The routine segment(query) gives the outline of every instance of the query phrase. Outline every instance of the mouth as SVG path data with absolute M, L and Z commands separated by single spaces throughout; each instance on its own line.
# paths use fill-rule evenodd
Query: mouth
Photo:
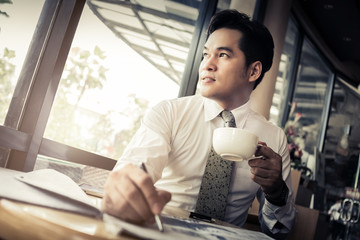
M 200 80 L 204 83 L 206 83 L 215 82 L 215 79 L 214 78 L 206 77 L 204 78 L 203 78 Z
M 206 83 L 207 82 L 212 82 L 216 81 L 214 76 L 209 74 L 202 74 L 201 73 L 200 78 L 201 81 Z

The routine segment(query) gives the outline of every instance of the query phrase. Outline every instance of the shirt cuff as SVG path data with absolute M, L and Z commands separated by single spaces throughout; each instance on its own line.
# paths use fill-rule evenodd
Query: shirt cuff
M 277 206 L 271 203 L 266 199 L 262 210 L 262 215 L 263 219 L 270 231 L 274 234 L 281 232 L 289 232 L 292 227 L 292 221 L 289 221 L 289 217 L 290 219 L 292 218 L 291 214 L 292 210 L 289 208 L 291 208 L 291 204 L 288 198 L 286 205 L 282 206 Z M 286 229 L 280 229 L 275 227 L 275 226 L 277 222 L 281 223 Z

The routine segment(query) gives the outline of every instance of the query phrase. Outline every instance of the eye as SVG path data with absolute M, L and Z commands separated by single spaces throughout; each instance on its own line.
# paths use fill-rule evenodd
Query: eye
M 202 57 L 205 58 L 209 55 L 208 54 L 207 52 L 203 52 Z
M 219 57 L 229 57 L 229 55 L 225 53 L 221 53 L 220 52 Z

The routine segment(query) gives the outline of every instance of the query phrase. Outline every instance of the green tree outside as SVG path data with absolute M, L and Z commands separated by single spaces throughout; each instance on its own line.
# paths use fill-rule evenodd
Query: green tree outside
M 106 57 L 104 53 L 97 45 L 92 52 L 75 47 L 71 49 L 58 90 L 56 98 L 56 102 L 53 106 L 45 134 L 45 137 L 65 144 L 85 150 L 97 153 L 116 159 L 120 157 L 123 151 L 139 127 L 144 113 L 148 106 L 148 101 L 143 99 L 137 98 L 135 94 L 128 95 L 128 108 L 123 112 L 109 112 L 102 114 L 86 109 L 81 108 L 79 104 L 85 93 L 90 90 L 101 91 L 106 81 L 106 69 L 102 64 Z M 128 129 L 116 130 L 119 123 L 114 122 L 112 116 L 121 115 L 134 120 L 132 126 Z M 81 135 L 85 131 L 86 139 Z M 86 122 L 83 117 L 87 118 Z
M 11 99 L 13 88 L 11 81 L 11 80 L 14 75 L 15 69 L 15 65 L 11 63 L 11 59 L 15 57 L 15 51 L 5 48 L 3 52 L 0 56 L 0 122 L 3 123 L 5 119 Z M 12 0 L 0 0 L 0 4 L 12 4 Z M 9 16 L 6 12 L 0 10 L 0 16 L 10 17 Z M 0 27 L 0 32 L 1 30 L 1 25 Z
M 0 54 L 0 119 L 1 123 L 3 123 L 5 119 L 10 103 L 14 87 L 11 81 L 14 75 L 15 70 L 15 66 L 11 61 L 15 56 L 15 51 L 5 48 L 3 52 L 1 53 Z
M 79 122 L 75 120 L 75 115 L 79 108 L 79 103 L 84 95 L 85 91 L 92 89 L 96 89 L 101 90 L 106 79 L 105 73 L 107 70 L 101 64 L 105 57 L 99 47 L 95 47 L 94 51 L 92 52 L 75 47 L 71 49 L 58 90 L 56 98 L 56 102 L 53 106 L 46 132 L 46 137 L 59 142 L 88 150 L 89 146 L 84 146 L 84 140 L 79 142 L 80 130 Z
M 129 105 L 129 109 L 121 114 L 126 114 L 127 118 L 133 119 L 132 126 L 131 128 L 122 130 L 115 133 L 113 144 L 113 148 L 112 157 L 117 160 L 122 154 L 128 144 L 140 126 L 146 110 L 148 107 L 149 102 L 145 99 L 137 98 L 135 94 L 130 94 L 128 97 Z

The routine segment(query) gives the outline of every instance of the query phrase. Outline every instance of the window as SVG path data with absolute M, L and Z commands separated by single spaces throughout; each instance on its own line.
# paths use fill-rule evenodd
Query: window
M 359 194 L 356 183 L 359 177 L 359 172 L 360 136 L 360 123 L 359 121 L 360 115 L 359 111 L 360 107 L 360 90 L 347 83 L 344 78 L 338 76 L 335 81 L 328 125 L 327 130 L 326 139 L 324 145 L 324 149 L 318 164 L 318 172 L 322 174 L 317 175 L 317 185 L 323 189 L 323 196 L 318 196 L 323 201 L 318 201 L 317 207 L 321 211 L 326 211 L 337 202 L 347 199 L 359 198 Z M 356 235 L 356 229 L 350 229 L 350 234 Z
M 355 178 L 355 174 L 357 166 L 359 152 L 360 132 L 360 125 L 359 121 L 360 113 L 356 110 L 360 109 L 360 92 L 341 78 L 337 76 L 334 87 L 328 126 L 327 131 L 326 140 L 324 148 L 324 152 L 327 159 L 323 162 L 328 166 L 332 166 L 324 169 L 326 175 L 327 183 L 335 187 L 354 187 Z
M 11 88 L 6 88 L 7 104 L 1 102 L 3 124 L 0 127 L 0 166 L 26 171 L 47 167 L 57 168 L 77 181 L 81 181 L 81 176 L 87 175 L 94 179 L 98 172 L 87 168 L 111 169 L 124 148 L 139 126 L 141 118 L 147 109 L 162 100 L 195 93 L 198 68 L 201 58 L 198 49 L 205 41 L 204 31 L 217 6 L 217 1 L 157 1 L 156 3 L 147 1 L 119 1 L 115 3 L 104 0 L 66 0 L 39 0 L 30 2 L 18 0 L 13 4 L 1 6 L 1 10 L 10 13 L 36 7 L 30 16 L 24 13 L 27 21 L 18 26 L 9 21 L 1 22 L 2 32 L 10 32 L 8 27 L 29 30 L 31 34 L 27 36 L 19 36 L 22 46 L 18 52 L 27 53 L 29 57 L 19 60 L 14 73 Z M 255 2 L 250 0 L 236 6 L 253 12 Z M 222 9 L 235 6 L 238 2 L 220 1 L 218 7 Z M 11 52 L 0 58 L 12 63 Z M 9 42 L 1 41 L 0 48 L 5 48 Z M 18 33 L 26 34 L 25 30 Z
M 305 38 L 302 48 L 298 73 L 293 100 L 293 110 L 289 115 L 289 119 L 297 121 L 302 127 L 305 143 L 304 149 L 307 153 L 314 154 L 314 145 L 321 149 L 322 134 L 322 130 L 326 112 L 327 98 L 327 93 L 330 93 L 330 84 L 334 76 L 323 60 L 318 54 L 307 38 Z
M 72 168 L 67 174 L 77 168 L 84 170 L 84 165 L 106 169 L 111 169 L 124 147 L 136 130 L 145 111 L 163 99 L 178 97 L 179 87 L 197 79 L 187 77 L 194 73 L 184 66 L 193 66 L 194 58 L 187 55 L 195 53 L 199 42 L 203 38 L 202 27 L 205 21 L 209 21 L 212 13 L 208 9 L 214 9 L 214 2 L 163 1 L 152 5 L 147 1 L 120 1 L 111 4 L 106 1 L 67 0 L 65 5 L 63 0 L 47 0 L 37 7 L 39 15 L 34 21 L 34 26 L 30 28 L 34 35 L 28 39 L 29 47 L 22 45 L 22 51 L 28 51 L 29 58 L 25 60 L 10 106 L 16 116 L 9 121 L 14 127 L 0 125 L 0 152 L 1 166 L 26 171 L 60 164 L 64 168 Z M 19 3 L 8 6 L 17 9 L 28 9 L 28 1 L 17 1 Z M 29 29 L 30 20 L 20 26 Z M 3 119 L 9 117 L 9 113 L 3 113 Z M 10 90 L 6 96 L 12 96 Z M 21 44 L 26 37 L 21 37 Z
M 293 97 L 292 98 L 292 106 L 288 116 L 288 120 L 284 128 L 288 138 L 290 155 L 292 162 L 292 166 L 296 169 L 301 169 L 306 168 L 307 173 L 312 179 L 316 179 L 316 162 L 318 151 L 322 152 L 324 142 L 325 130 L 328 118 L 330 101 L 334 75 L 308 39 L 305 37 L 302 45 Z
M 198 10 L 177 2 L 178 11 L 165 5 L 152 5 L 145 1 L 140 5 L 141 1 L 136 4 L 130 4 L 125 1 L 112 4 L 101 1 L 88 1 L 84 8 L 62 76 L 55 100 L 46 129 L 44 137 L 67 145 L 96 153 L 110 158 L 117 159 L 121 156 L 122 152 L 140 125 L 141 120 L 146 110 L 162 100 L 177 97 L 182 74 L 194 31 L 194 27 L 198 14 Z
M 24 61 L 34 32 L 45 0 L 35 0 L 30 2 L 26 0 L 17 0 L 12 3 L 6 4 L 0 4 L 0 11 L 7 13 L 0 16 L 0 96 L 0 124 L 15 128 L 16 126 L 9 124 L 11 120 L 10 115 L 6 124 L 5 125 L 5 120 L 17 81 L 20 75 L 21 68 Z M 21 31 L 16 30 L 21 28 Z
M 23 65 L 30 57 L 25 56 L 37 55 L 40 49 L 29 48 L 32 39 L 37 26 L 38 21 L 42 8 L 44 4 L 44 0 L 35 0 L 30 2 L 25 0 L 19 0 L 11 3 L 0 3 L 0 10 L 5 14 L 0 14 L 0 127 L 5 131 L 0 133 L 0 165 L 5 167 L 11 148 L 25 151 L 29 136 L 23 133 L 17 132 L 22 110 L 26 100 L 25 96 L 32 83 L 32 78 L 31 69 L 36 63 L 36 58 L 32 58 L 33 64 Z M 5 129 L 1 125 L 6 125 Z M 28 14 L 30 10 L 32 14 Z
M 299 33 L 294 21 L 290 18 L 287 29 L 284 45 L 283 52 L 282 52 L 279 66 L 279 70 L 276 82 L 274 94 L 272 104 L 270 111 L 270 121 L 278 125 L 279 126 L 283 126 L 282 121 L 284 112 L 288 107 L 289 100 L 288 100 L 291 96 L 290 91 L 294 87 L 290 85 L 293 78 L 292 74 L 293 74 L 296 62 L 296 53 L 298 46 Z

